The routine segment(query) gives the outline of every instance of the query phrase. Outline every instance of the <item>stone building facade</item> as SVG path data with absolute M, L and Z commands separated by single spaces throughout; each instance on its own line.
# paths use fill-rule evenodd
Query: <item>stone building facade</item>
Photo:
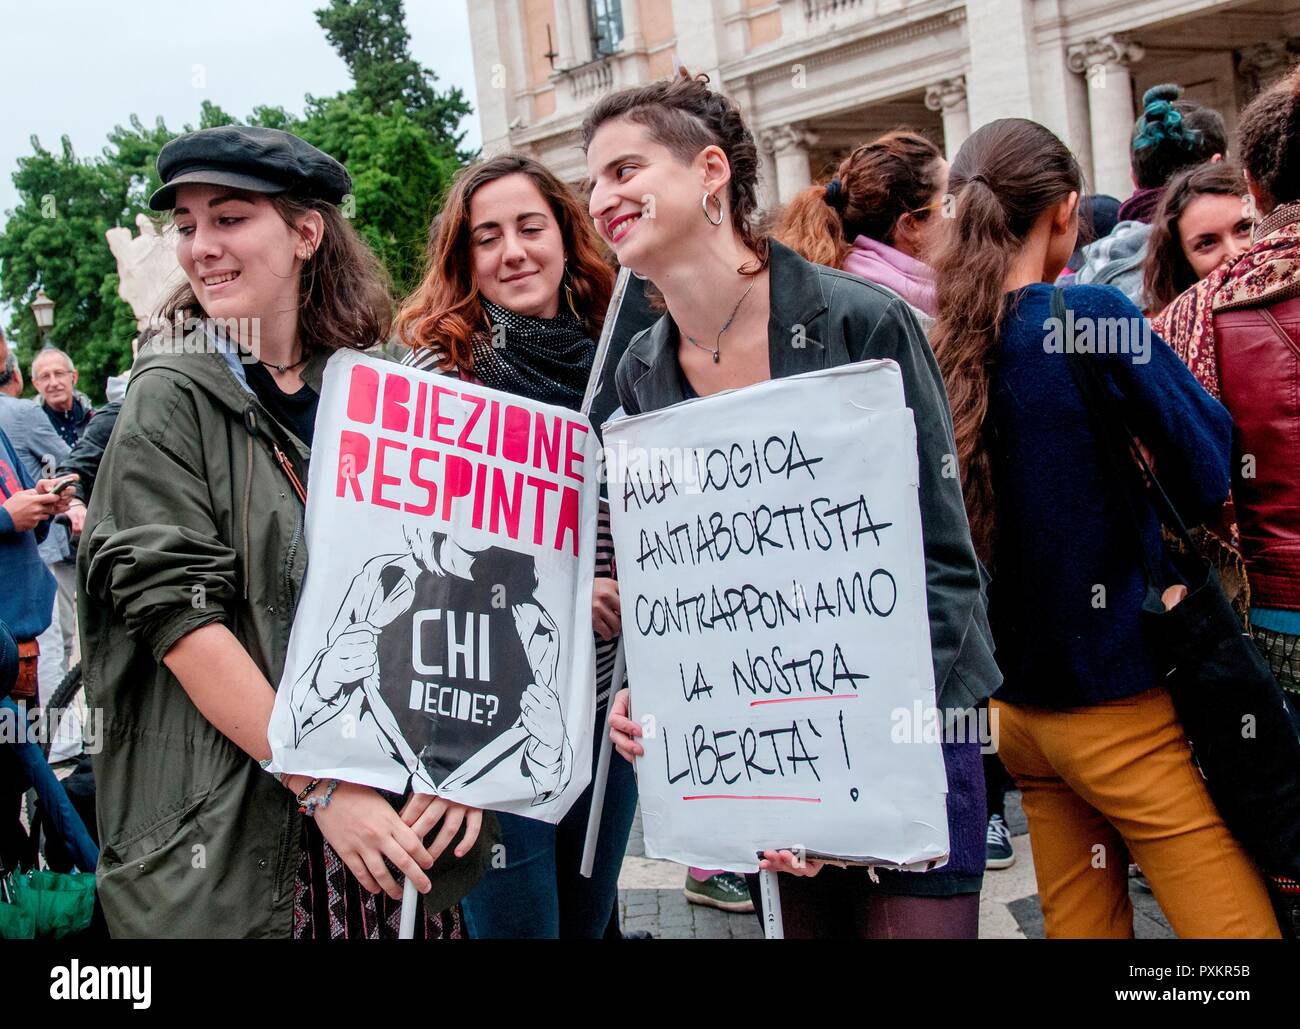
M 1091 190 L 1124 198 L 1132 191 L 1127 150 L 1138 98 L 1151 85 L 1171 80 L 1184 86 L 1186 96 L 1221 109 L 1231 130 L 1245 101 L 1300 55 L 1300 0 L 467 0 L 485 155 L 513 148 L 534 154 L 571 182 L 586 178 L 578 131 L 584 114 L 603 92 L 668 76 L 678 61 L 738 100 L 761 147 L 764 203 L 779 203 L 829 172 L 852 146 L 899 124 L 917 128 L 954 152 L 974 127 L 998 117 L 1021 116 L 1044 122 L 1070 144 L 1083 164 Z

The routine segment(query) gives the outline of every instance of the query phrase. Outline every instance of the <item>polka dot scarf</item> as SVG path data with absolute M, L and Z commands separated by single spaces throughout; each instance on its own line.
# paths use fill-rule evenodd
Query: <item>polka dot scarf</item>
M 575 410 L 580 406 L 591 370 L 596 346 L 570 311 L 562 309 L 553 319 L 523 315 L 483 300 L 482 306 L 489 323 L 487 330 L 473 337 L 473 376 L 493 388 Z

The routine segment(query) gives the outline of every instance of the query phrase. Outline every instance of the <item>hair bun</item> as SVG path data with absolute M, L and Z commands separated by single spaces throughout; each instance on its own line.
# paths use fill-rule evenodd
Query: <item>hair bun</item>
M 1142 97 L 1142 106 L 1145 108 L 1156 101 L 1163 100 L 1171 103 L 1178 100 L 1184 94 L 1181 86 L 1171 83 L 1166 83 L 1154 86 L 1145 91 Z

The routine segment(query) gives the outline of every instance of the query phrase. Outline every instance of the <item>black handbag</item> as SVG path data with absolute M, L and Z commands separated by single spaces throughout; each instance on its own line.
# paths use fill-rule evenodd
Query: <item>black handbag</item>
M 1143 456 L 1116 400 L 1108 391 L 1091 357 L 1076 352 L 1066 343 L 1069 365 L 1104 449 L 1121 482 L 1133 520 L 1148 586 L 1141 615 L 1206 787 L 1226 825 L 1271 881 L 1275 896 L 1300 877 L 1300 738 L 1294 711 L 1223 592 L 1215 569 L 1201 556 L 1175 506 Z M 1145 496 L 1162 523 L 1183 543 L 1184 553 L 1166 556 L 1189 593 L 1167 611 L 1161 593 L 1175 582 L 1162 582 L 1162 572 L 1153 566 L 1141 541 L 1141 523 L 1133 502 L 1135 492 Z M 1052 297 L 1052 315 L 1067 325 L 1063 292 L 1057 288 Z M 1149 490 L 1137 491 L 1139 465 L 1149 479 Z

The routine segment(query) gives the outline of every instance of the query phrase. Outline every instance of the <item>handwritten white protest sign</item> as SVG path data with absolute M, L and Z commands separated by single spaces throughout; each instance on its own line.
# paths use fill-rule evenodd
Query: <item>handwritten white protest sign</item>
M 309 476 L 305 537 L 310 562 L 269 729 L 274 769 L 362 783 L 400 793 L 409 787 L 471 804 L 557 822 L 589 782 L 595 681 L 591 605 L 597 502 L 596 443 L 584 416 L 481 386 L 342 351 L 331 358 L 324 376 Z
M 939 742 L 919 730 L 900 743 L 893 729 L 901 713 L 935 713 L 918 490 L 916 432 L 895 362 L 877 361 L 792 377 L 610 423 L 604 429 L 633 716 L 646 731 L 638 778 L 647 854 L 707 868 L 754 871 L 757 851 L 775 847 L 919 869 L 943 863 L 948 853 L 945 774 Z

